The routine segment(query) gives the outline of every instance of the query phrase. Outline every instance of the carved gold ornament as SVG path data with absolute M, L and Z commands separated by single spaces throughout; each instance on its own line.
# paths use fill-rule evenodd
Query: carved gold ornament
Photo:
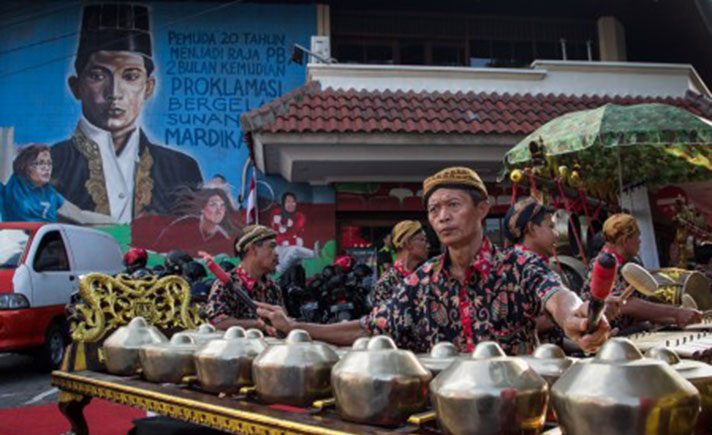
M 100 151 L 98 145 L 87 137 L 83 132 L 79 126 L 76 127 L 75 134 L 72 139 L 74 145 L 81 154 L 87 159 L 89 172 L 89 176 L 85 183 L 85 187 L 95 205 L 94 211 L 101 214 L 110 215 L 110 209 Z
M 146 147 L 141 154 L 139 163 L 137 167 L 135 179 L 134 206 L 133 204 L 133 216 L 139 216 L 151 202 L 154 185 L 154 181 L 151 177 L 151 169 L 153 165 L 153 159 L 149 152 L 148 147 Z
M 172 329 L 194 329 L 201 322 L 198 315 L 198 306 L 190 303 L 190 286 L 183 278 L 176 276 L 167 276 L 159 279 L 153 275 L 134 280 L 130 276 L 121 274 L 114 277 L 98 273 L 90 273 L 81 278 L 79 292 L 83 302 L 76 305 L 76 319 L 71 323 L 72 339 L 76 342 L 96 342 L 102 339 L 106 333 L 126 324 L 135 317 L 144 317 L 148 323 L 165 330 Z

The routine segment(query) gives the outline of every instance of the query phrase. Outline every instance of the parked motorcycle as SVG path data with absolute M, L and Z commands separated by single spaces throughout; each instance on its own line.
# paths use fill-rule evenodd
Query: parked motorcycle
M 356 319 L 365 314 L 369 308 L 366 299 L 371 287 L 371 269 L 364 265 L 357 265 L 350 269 L 345 269 L 339 265 L 326 266 L 321 272 L 307 282 L 304 278 L 304 268 L 300 265 L 294 265 L 281 276 L 280 281 L 288 314 L 303 321 L 322 323 L 334 323 Z

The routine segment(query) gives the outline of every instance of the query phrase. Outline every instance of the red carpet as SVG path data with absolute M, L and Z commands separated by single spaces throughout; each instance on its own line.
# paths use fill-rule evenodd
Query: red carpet
M 56 404 L 51 404 L 9 409 L 0 409 L 0 435 L 57 435 L 70 430 L 70 424 L 60 412 Z M 84 410 L 84 415 L 87 420 L 91 435 L 124 435 L 132 426 L 132 419 L 146 417 L 144 411 L 94 398 Z

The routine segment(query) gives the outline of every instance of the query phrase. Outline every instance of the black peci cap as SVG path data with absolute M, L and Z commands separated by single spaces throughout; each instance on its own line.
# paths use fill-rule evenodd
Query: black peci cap
M 103 50 L 114 51 L 129 51 L 141 54 L 150 60 L 152 56 L 152 44 L 151 39 L 148 7 L 140 5 L 110 3 L 85 6 L 83 12 L 80 37 L 75 66 L 78 73 L 82 70 L 86 61 L 92 53 Z

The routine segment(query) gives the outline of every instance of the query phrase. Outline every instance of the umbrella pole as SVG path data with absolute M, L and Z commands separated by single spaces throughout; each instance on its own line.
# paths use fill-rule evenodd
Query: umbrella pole
M 617 154 L 618 178 L 619 190 L 619 202 L 623 201 L 622 200 L 623 190 L 622 163 L 620 147 L 619 145 L 617 148 L 616 146 Z

